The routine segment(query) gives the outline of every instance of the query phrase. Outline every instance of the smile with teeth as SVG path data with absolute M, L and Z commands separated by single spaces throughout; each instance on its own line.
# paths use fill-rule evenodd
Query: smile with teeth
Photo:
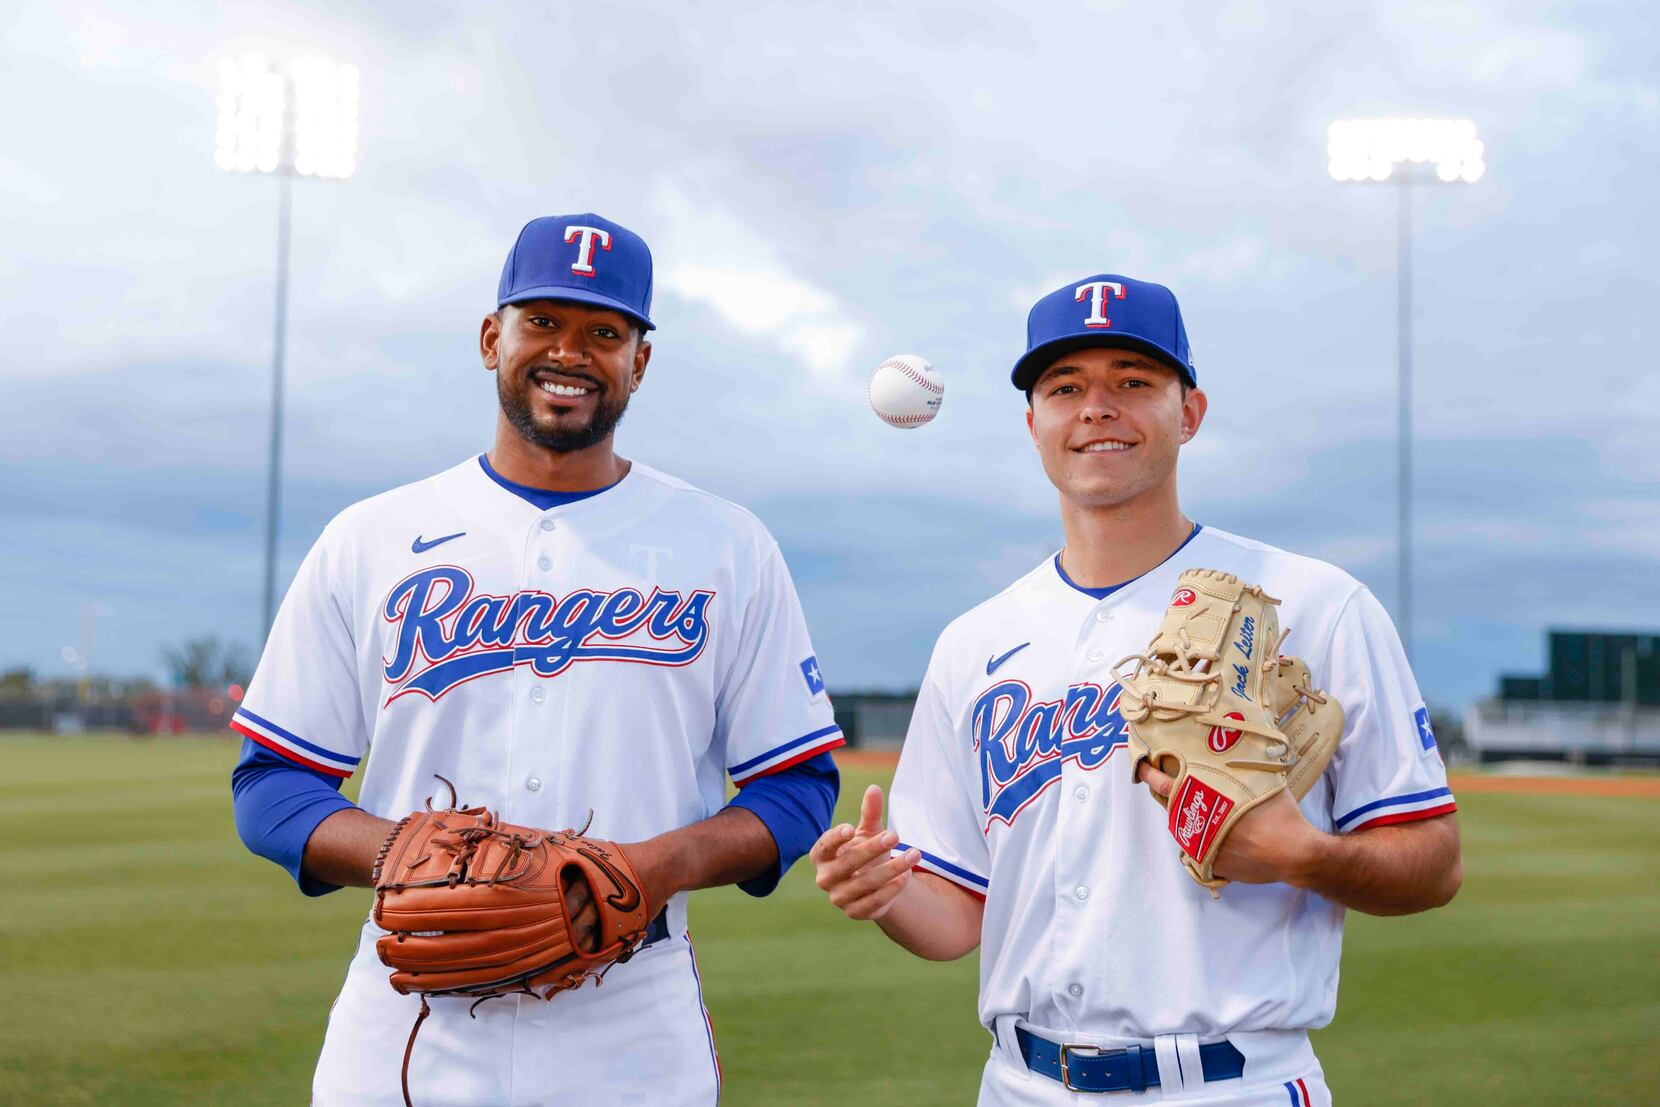
M 1113 441 L 1112 440 L 1090 443 L 1080 448 L 1078 452 L 1093 453 L 1128 450 L 1132 447 L 1132 443 Z
M 591 389 L 583 386 L 569 385 L 544 380 L 537 383 L 543 392 L 553 395 L 565 397 L 579 397 L 589 394 Z

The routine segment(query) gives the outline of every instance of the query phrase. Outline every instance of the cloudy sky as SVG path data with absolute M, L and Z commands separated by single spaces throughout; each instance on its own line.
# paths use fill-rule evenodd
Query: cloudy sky
M 1263 2 L 924 5 L 526 4 L 412 2 L 57 4 L 29 0 L 0 23 L 0 291 L 6 303 L 0 371 L 0 663 L 67 675 L 60 653 L 95 604 L 99 670 L 160 675 L 159 646 L 208 632 L 254 644 L 259 620 L 276 185 L 217 172 L 211 159 L 214 67 L 228 53 L 315 51 L 362 67 L 362 169 L 349 183 L 296 185 L 282 582 L 330 516 L 351 501 L 445 467 L 489 446 L 494 396 L 475 343 L 507 245 L 535 215 L 595 209 L 644 233 L 658 258 L 657 353 L 619 437 L 620 451 L 750 506 L 771 526 L 792 564 L 832 688 L 908 686 L 942 625 L 1059 546 L 1057 513 L 1006 379 L 1034 296 L 1081 275 L 1110 269 L 1170 284 L 1181 297 L 1212 415 L 1183 458 L 1184 504 L 1195 519 L 1339 563 L 1395 605 L 1395 278 L 1393 189 L 1335 185 L 1324 173 L 1325 124 L 1351 114 L 1449 114 L 1474 119 L 1488 146 L 1488 174 L 1478 185 L 1421 190 L 1417 226 L 1417 669 L 1432 702 L 1454 708 L 1488 693 L 1498 672 L 1539 669 L 1546 626 L 1660 628 L 1660 380 L 1656 380 L 1660 35 L 1642 7 L 1587 3 L 1275 5 Z M 863 379 L 881 357 L 910 350 L 929 356 L 949 382 L 942 417 L 920 431 L 891 431 L 866 410 Z

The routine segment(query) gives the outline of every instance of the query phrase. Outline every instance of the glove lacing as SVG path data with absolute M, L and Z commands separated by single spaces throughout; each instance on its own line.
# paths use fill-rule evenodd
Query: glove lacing
M 1276 728 L 1248 720 L 1222 718 L 1213 714 L 1218 695 L 1201 692 L 1193 704 L 1159 700 L 1156 687 L 1143 694 L 1134 688 L 1133 681 L 1149 676 L 1220 690 L 1222 671 L 1209 668 L 1219 658 L 1196 650 L 1185 626 L 1176 631 L 1176 650 L 1169 654 L 1136 653 L 1124 657 L 1111 668 L 1112 675 L 1121 688 L 1120 713 L 1126 722 L 1141 722 L 1159 711 L 1159 718 L 1169 722 L 1187 716 L 1198 716 L 1197 723 L 1247 731 L 1265 739 L 1268 762 L 1241 758 L 1223 762 L 1227 766 L 1278 772 L 1295 763 L 1295 754 Z M 1289 628 L 1281 632 L 1272 649 L 1263 651 L 1259 664 L 1259 687 L 1267 688 L 1271 665 L 1277 673 L 1281 649 L 1289 634 Z M 1326 698 L 1294 684 L 1300 698 L 1292 711 L 1306 699 L 1324 702 Z M 1137 664 L 1127 676 L 1121 670 L 1131 661 Z

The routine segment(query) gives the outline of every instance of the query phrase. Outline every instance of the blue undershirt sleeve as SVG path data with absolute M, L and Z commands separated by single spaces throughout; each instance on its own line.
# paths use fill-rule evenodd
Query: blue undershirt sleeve
M 303 767 L 245 738 L 240 759 L 232 772 L 233 808 L 238 831 L 248 850 L 283 867 L 295 879 L 304 895 L 319 896 L 338 890 L 338 886 L 311 879 L 300 870 L 304 848 L 314 830 L 330 814 L 355 805 L 339 792 L 343 780 Z
M 796 860 L 803 856 L 829 827 L 839 789 L 839 772 L 830 754 L 822 753 L 787 769 L 755 779 L 744 786 L 727 806 L 747 809 L 760 818 L 774 838 L 779 854 L 778 863 L 769 871 L 738 885 L 745 893 L 762 898 L 774 890 L 782 876 Z

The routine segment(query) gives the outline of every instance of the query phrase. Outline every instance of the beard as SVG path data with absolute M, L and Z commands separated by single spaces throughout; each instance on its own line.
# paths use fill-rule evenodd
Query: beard
M 499 404 L 508 421 L 527 442 L 556 453 L 572 453 L 587 449 L 603 441 L 612 434 L 626 411 L 630 397 L 627 392 L 620 393 L 616 401 L 611 400 L 611 389 L 603 388 L 598 392 L 593 412 L 586 423 L 581 425 L 546 425 L 538 422 L 532 410 L 533 398 L 530 393 L 538 387 L 533 381 L 526 380 L 517 388 L 509 386 L 508 374 L 497 372 Z

